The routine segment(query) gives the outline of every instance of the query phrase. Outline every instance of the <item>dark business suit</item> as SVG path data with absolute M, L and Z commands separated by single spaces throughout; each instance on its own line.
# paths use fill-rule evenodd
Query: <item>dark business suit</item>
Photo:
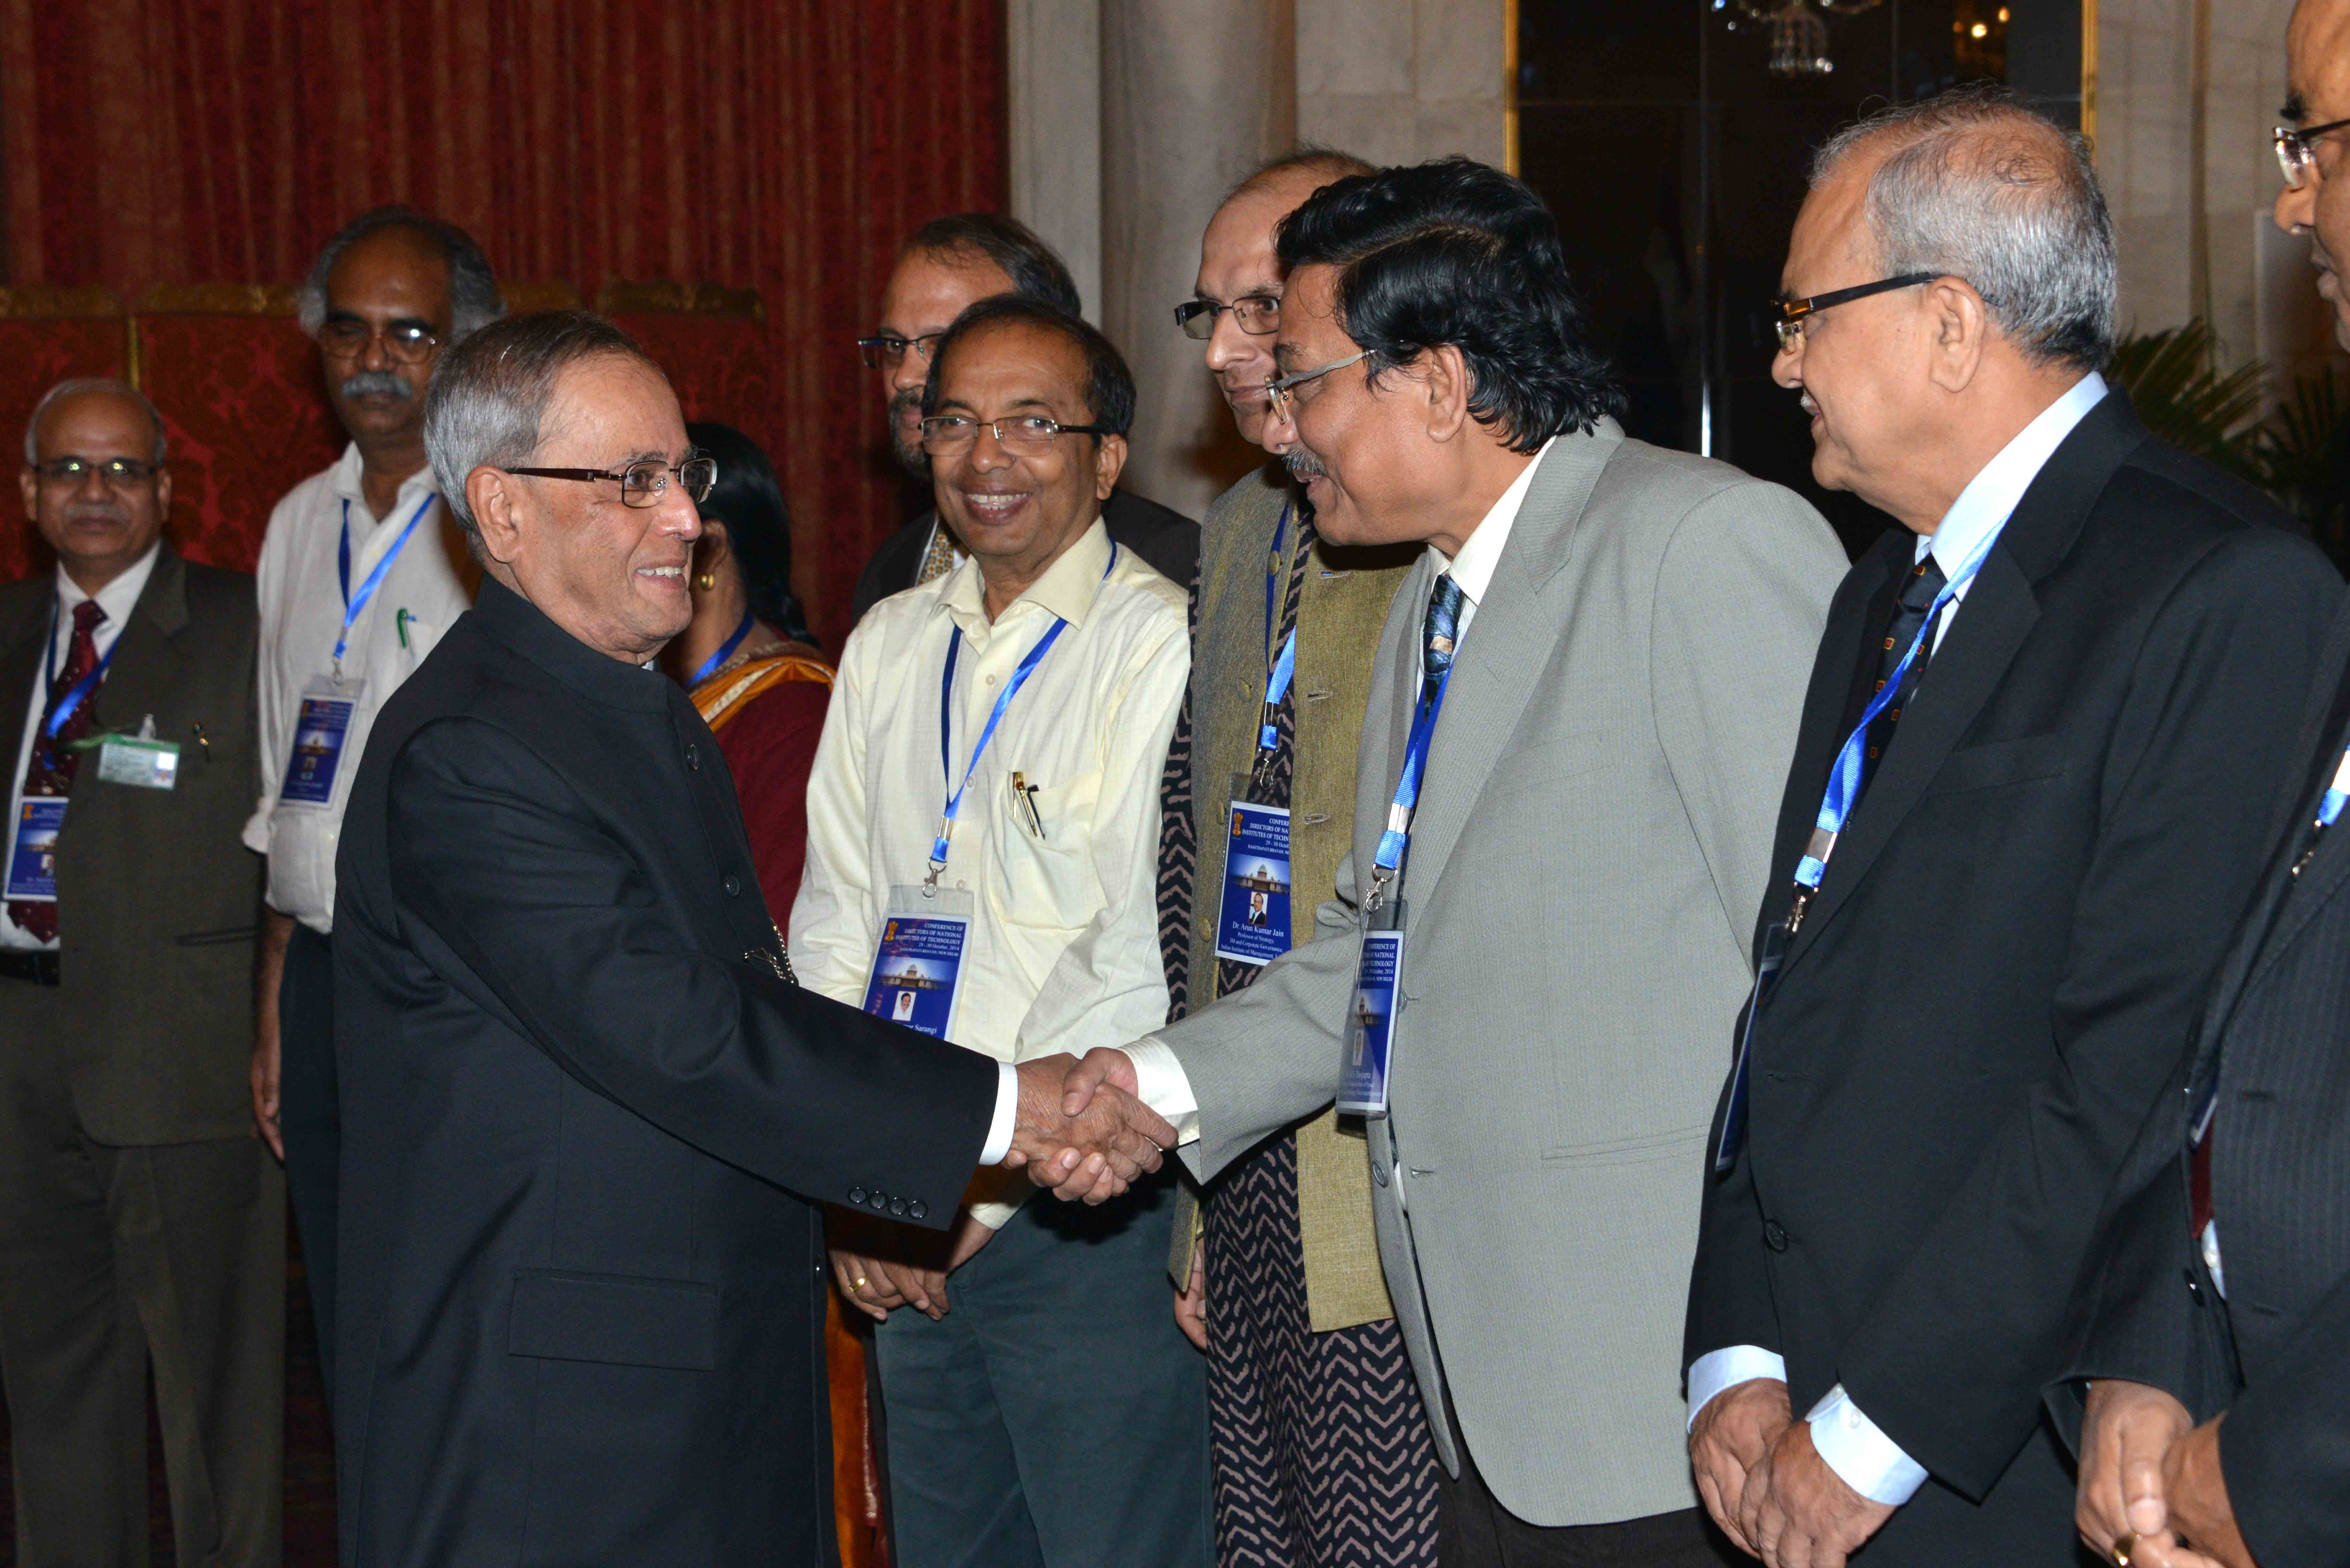
M 1141 557 L 1179 587 L 1191 584 L 1198 567 L 1201 535 L 1198 523 L 1155 502 L 1122 490 L 1114 490 L 1103 505 L 1103 521 L 1113 541 Z M 879 547 L 860 575 L 853 595 L 853 618 L 858 619 L 882 598 L 917 585 L 938 515 L 929 509 L 897 530 Z
M 137 732 L 151 715 L 155 735 L 182 746 L 175 787 L 162 791 L 102 781 L 97 748 L 82 753 L 57 849 L 58 985 L 0 978 L 0 1369 L 5 1371 L 17 1487 L 18 1553 L 28 1563 L 143 1563 L 148 1541 L 147 1399 L 151 1361 L 182 1561 L 244 1564 L 278 1561 L 282 1504 L 285 1198 L 282 1175 L 251 1128 L 252 966 L 262 867 L 238 838 L 256 777 L 254 679 L 257 622 L 250 577 L 184 562 L 163 545 L 93 697 L 93 731 Z M 56 579 L 48 573 L 0 588 L 0 752 L 14 767 L 34 682 L 46 657 Z
M 830 1436 L 823 1400 L 821 1199 L 940 1226 L 954 1215 L 994 1107 L 997 1064 L 801 991 L 772 971 L 779 940 L 761 896 L 732 783 L 715 740 L 672 681 L 590 650 L 506 587 L 485 581 L 477 604 L 383 710 L 358 775 L 338 861 L 336 1030 L 343 1127 L 341 1347 L 336 1414 L 343 1563 L 349 1568 L 403 1563 L 810 1564 L 831 1562 Z
M 2263 1568 L 2330 1568 L 2350 1560 L 2350 823 L 2328 830 L 2297 878 L 2291 869 L 2310 847 L 2317 805 L 2350 742 L 2350 613 L 2337 620 L 2320 666 L 2330 677 L 2314 689 L 2300 755 L 2272 819 L 2259 879 L 2172 1086 L 2149 1117 L 2116 1189 L 2109 1225 L 2083 1295 L 2090 1318 L 2074 1376 L 2115 1376 L 2168 1389 L 2201 1420 L 2227 1410 L 2219 1442 L 2227 1492 L 2245 1541 Z M 2209 1172 L 2226 1293 L 2219 1294 L 2191 1235 L 2189 1116 L 2217 1084 Z M 2061 1420 L 2077 1426 L 2080 1384 L 2070 1381 L 2051 1397 Z
M 2041 1421 L 2040 1390 L 2063 1369 L 2068 1299 L 2104 1194 L 2169 1070 L 2223 942 L 2252 874 L 2263 811 L 2289 762 L 2294 721 L 2341 586 L 2333 569 L 2253 492 L 2153 440 L 2116 391 L 2077 424 L 2022 496 L 1933 657 L 1834 854 L 1755 1030 L 1749 1136 L 1728 1178 L 1708 1180 L 1684 1359 L 1742 1343 L 1782 1353 L 1799 1417 L 1835 1384 L 1932 1478 L 1866 1549 L 1871 1564 L 2071 1563 L 2073 1486 L 2057 1442 Z M 1833 759 L 1872 687 L 1895 594 L 1913 558 L 1914 536 L 1897 530 L 1856 565 L 1835 598 L 1806 701 L 1759 929 L 1782 920 Z

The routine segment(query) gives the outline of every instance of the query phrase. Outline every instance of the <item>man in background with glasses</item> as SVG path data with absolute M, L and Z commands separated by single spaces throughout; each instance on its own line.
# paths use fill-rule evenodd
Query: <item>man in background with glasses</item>
M 920 429 L 940 511 L 971 554 L 947 576 L 883 600 L 848 639 L 808 787 L 806 872 L 791 919 L 791 952 L 809 989 L 997 1058 L 1022 1064 L 1129 1037 L 1162 1023 L 1168 1004 L 1156 905 L 1161 771 L 1189 671 L 1185 591 L 1111 537 L 1101 518 L 1126 457 L 1135 390 L 1126 365 L 1102 335 L 1074 316 L 1016 296 L 972 305 L 936 343 Z M 893 1557 L 906 1564 L 1204 1567 L 1210 1560 L 1204 1369 L 1169 1318 L 1164 1273 L 1174 1200 L 1171 1175 L 1095 1210 L 1040 1201 L 1019 1174 L 984 1171 L 964 1194 L 951 1232 L 935 1237 L 837 1209 L 827 1223 L 836 1282 L 847 1302 L 874 1318 L 892 1505 Z
M 1040 237 L 1014 219 L 974 211 L 926 223 L 904 244 L 883 297 L 879 327 L 857 343 L 867 367 L 880 373 L 892 455 L 910 478 L 928 485 L 931 465 L 919 434 L 922 394 L 936 346 L 951 323 L 975 300 L 1006 293 L 1035 301 L 1076 317 L 1084 313 L 1078 292 L 1064 263 Z M 880 545 L 859 576 L 851 606 L 856 619 L 888 595 L 941 577 L 962 562 L 966 553 L 952 526 L 932 507 L 900 527 Z M 1188 586 L 1197 564 L 1200 531 L 1191 519 L 1122 489 L 1112 493 L 1102 510 L 1110 535 L 1180 586 Z
M 1208 1356 L 1218 1536 L 1227 1561 L 1272 1542 L 1297 1565 L 1375 1561 L 1398 1568 L 1435 1563 L 1437 1463 L 1393 1307 L 1380 1273 L 1362 1127 L 1327 1109 L 1269 1140 L 1221 1178 L 1203 1204 L 1183 1188 L 1171 1260 L 1178 1322 Z M 1288 470 L 1277 461 L 1243 477 L 1214 503 L 1204 520 L 1191 686 L 1191 805 L 1199 848 L 1182 974 L 1187 1012 L 1246 988 L 1281 951 L 1313 939 L 1316 916 L 1354 835 L 1355 767 L 1380 630 L 1418 547 L 1350 548 L 1324 540 Z M 1240 182 L 1205 227 L 1194 297 L 1174 307 L 1175 324 L 1196 341 L 1243 438 L 1282 457 L 1295 430 L 1273 418 L 1264 384 L 1274 376 L 1284 276 L 1275 245 L 1279 223 L 1323 185 L 1373 170 L 1347 154 L 1307 149 L 1268 163 Z M 1276 897 L 1246 882 L 1261 849 L 1284 848 L 1287 888 Z
M 252 798 L 255 618 L 250 577 L 186 562 L 161 537 L 172 493 L 162 421 L 144 397 L 122 382 L 78 379 L 51 389 L 25 431 L 24 506 L 57 565 L 0 590 L 0 737 L 12 770 L 0 909 L 0 1364 L 11 1429 L 18 1561 L 126 1567 L 149 1560 L 148 1415 L 151 1371 L 180 1560 L 270 1568 L 281 1558 L 286 1189 L 271 1157 L 253 1135 L 245 1075 L 259 865 L 237 839 Z
M 2273 808 L 2254 814 L 2268 830 L 2264 861 L 2165 1097 L 2143 1127 L 2107 1205 L 2108 1231 L 2089 1268 L 2089 1328 L 2053 1405 L 2067 1420 L 2083 1417 L 2075 1524 L 2092 1548 L 2145 1568 L 2313 1568 L 2341 1562 L 2350 1535 L 2350 834 L 2338 820 L 2350 783 L 2350 618 L 2336 618 L 2303 711 L 2300 744 Z M 2334 306 L 2336 340 L 2350 344 L 2350 303 L 2339 268 L 2350 247 L 2350 0 L 2302 0 L 2287 32 L 2290 97 L 2274 139 L 2285 182 L 2273 210 L 2279 226 L 2310 238 L 2320 293 Z
M 318 348 L 330 403 L 351 440 L 337 463 L 296 485 L 273 511 L 258 563 L 262 794 L 244 828 L 244 844 L 267 857 L 267 898 L 257 984 L 251 1094 L 255 1122 L 286 1163 L 327 1389 L 334 1389 L 338 1136 L 332 1041 L 334 862 L 348 788 L 377 711 L 468 607 L 470 570 L 427 463 L 422 430 L 423 392 L 442 352 L 504 311 L 490 266 L 470 237 L 454 226 L 405 208 L 381 208 L 356 219 L 328 242 L 297 293 L 298 320 Z

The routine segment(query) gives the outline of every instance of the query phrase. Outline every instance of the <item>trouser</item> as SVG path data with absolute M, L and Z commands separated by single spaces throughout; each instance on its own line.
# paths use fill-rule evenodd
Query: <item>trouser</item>
M 1040 1195 L 1026 1203 L 983 1251 L 948 1279 L 949 1313 L 936 1324 L 911 1308 L 898 1308 L 875 1335 L 887 1419 L 893 1559 L 899 1568 L 1207 1568 L 1211 1555 L 1204 1363 L 1174 1324 L 1164 1269 L 1173 1205 L 1171 1181 L 1163 1178 L 1098 1209 Z
M 228 1568 L 274 1568 L 281 1555 L 284 1409 L 285 1187 L 265 1145 L 251 1137 L 153 1147 L 104 1147 L 82 1132 L 54 1038 L 9 1041 L 0 1054 L 0 1377 L 7 1400 L 15 1468 L 16 1561 L 26 1568 L 120 1568 L 149 1562 L 147 1385 L 151 1364 L 178 1563 Z
M 316 1328 L 320 1375 L 330 1408 L 334 1397 L 339 1131 L 334 1037 L 332 949 L 329 939 L 297 922 L 288 943 L 280 990 L 280 1125 L 286 1157 L 286 1176 L 298 1232 L 305 1276 Z
M 1446 1407 L 1462 1471 L 1456 1480 L 1438 1469 L 1439 1568 L 1751 1568 L 1752 1562 L 1712 1525 L 1702 1510 L 1695 1508 L 1607 1523 L 1552 1527 L 1535 1525 L 1511 1512 L 1496 1501 L 1479 1471 L 1451 1407 L 1448 1391 Z

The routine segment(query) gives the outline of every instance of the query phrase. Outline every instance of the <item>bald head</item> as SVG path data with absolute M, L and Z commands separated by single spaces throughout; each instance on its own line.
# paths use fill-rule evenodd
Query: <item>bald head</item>
M 60 383 L 43 397 L 27 429 L 26 463 L 19 482 L 26 514 L 77 584 L 92 595 L 149 553 L 159 538 L 172 495 L 164 432 L 159 414 L 140 391 L 119 380 L 79 379 Z
M 2350 348 L 2350 307 L 2338 275 L 2337 259 L 2350 253 L 2350 171 L 2344 168 L 2343 131 L 2329 131 L 2310 143 L 2311 162 L 2299 187 L 2281 190 L 2272 213 L 2276 223 L 2289 233 L 2310 237 L 2320 295 L 2334 308 L 2336 340 Z M 2289 97 L 2281 112 L 2287 124 L 2302 130 L 2350 118 L 2350 0 L 2302 0 L 2293 12 L 2287 36 Z

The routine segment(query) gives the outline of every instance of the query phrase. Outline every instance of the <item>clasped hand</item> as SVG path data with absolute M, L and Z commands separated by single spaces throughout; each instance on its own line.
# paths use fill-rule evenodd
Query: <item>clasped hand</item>
M 2076 1522 L 2081 1538 L 2099 1555 L 2115 1561 L 2116 1542 L 2128 1540 L 2127 1557 L 2137 1568 L 2252 1568 L 2252 1559 L 2238 1530 L 2219 1464 L 2218 1431 L 2224 1416 L 2198 1427 L 2185 1406 L 2164 1390 L 2132 1382 L 2102 1380 L 2091 1382 L 2082 1428 Z
M 1083 1065 L 1066 1054 L 1020 1063 L 1018 1106 L 1011 1150 L 1003 1164 L 1023 1169 L 1032 1184 L 1053 1189 L 1057 1197 L 1097 1204 L 1124 1193 L 1140 1175 L 1159 1169 L 1164 1150 L 1176 1143 L 1175 1129 L 1137 1098 L 1133 1069 L 1122 1052 L 1090 1051 Z M 1097 1064 L 1097 1058 L 1125 1064 L 1122 1075 L 1111 1064 Z
M 1812 1445 L 1810 1423 L 1793 1420 L 1785 1385 L 1773 1378 L 1755 1378 L 1721 1392 L 1700 1410 L 1690 1433 L 1691 1461 L 1700 1492 L 1713 1520 L 1738 1546 L 1776 1568 L 1837 1568 L 1891 1516 L 1894 1508 L 1866 1498 L 1843 1482 Z

